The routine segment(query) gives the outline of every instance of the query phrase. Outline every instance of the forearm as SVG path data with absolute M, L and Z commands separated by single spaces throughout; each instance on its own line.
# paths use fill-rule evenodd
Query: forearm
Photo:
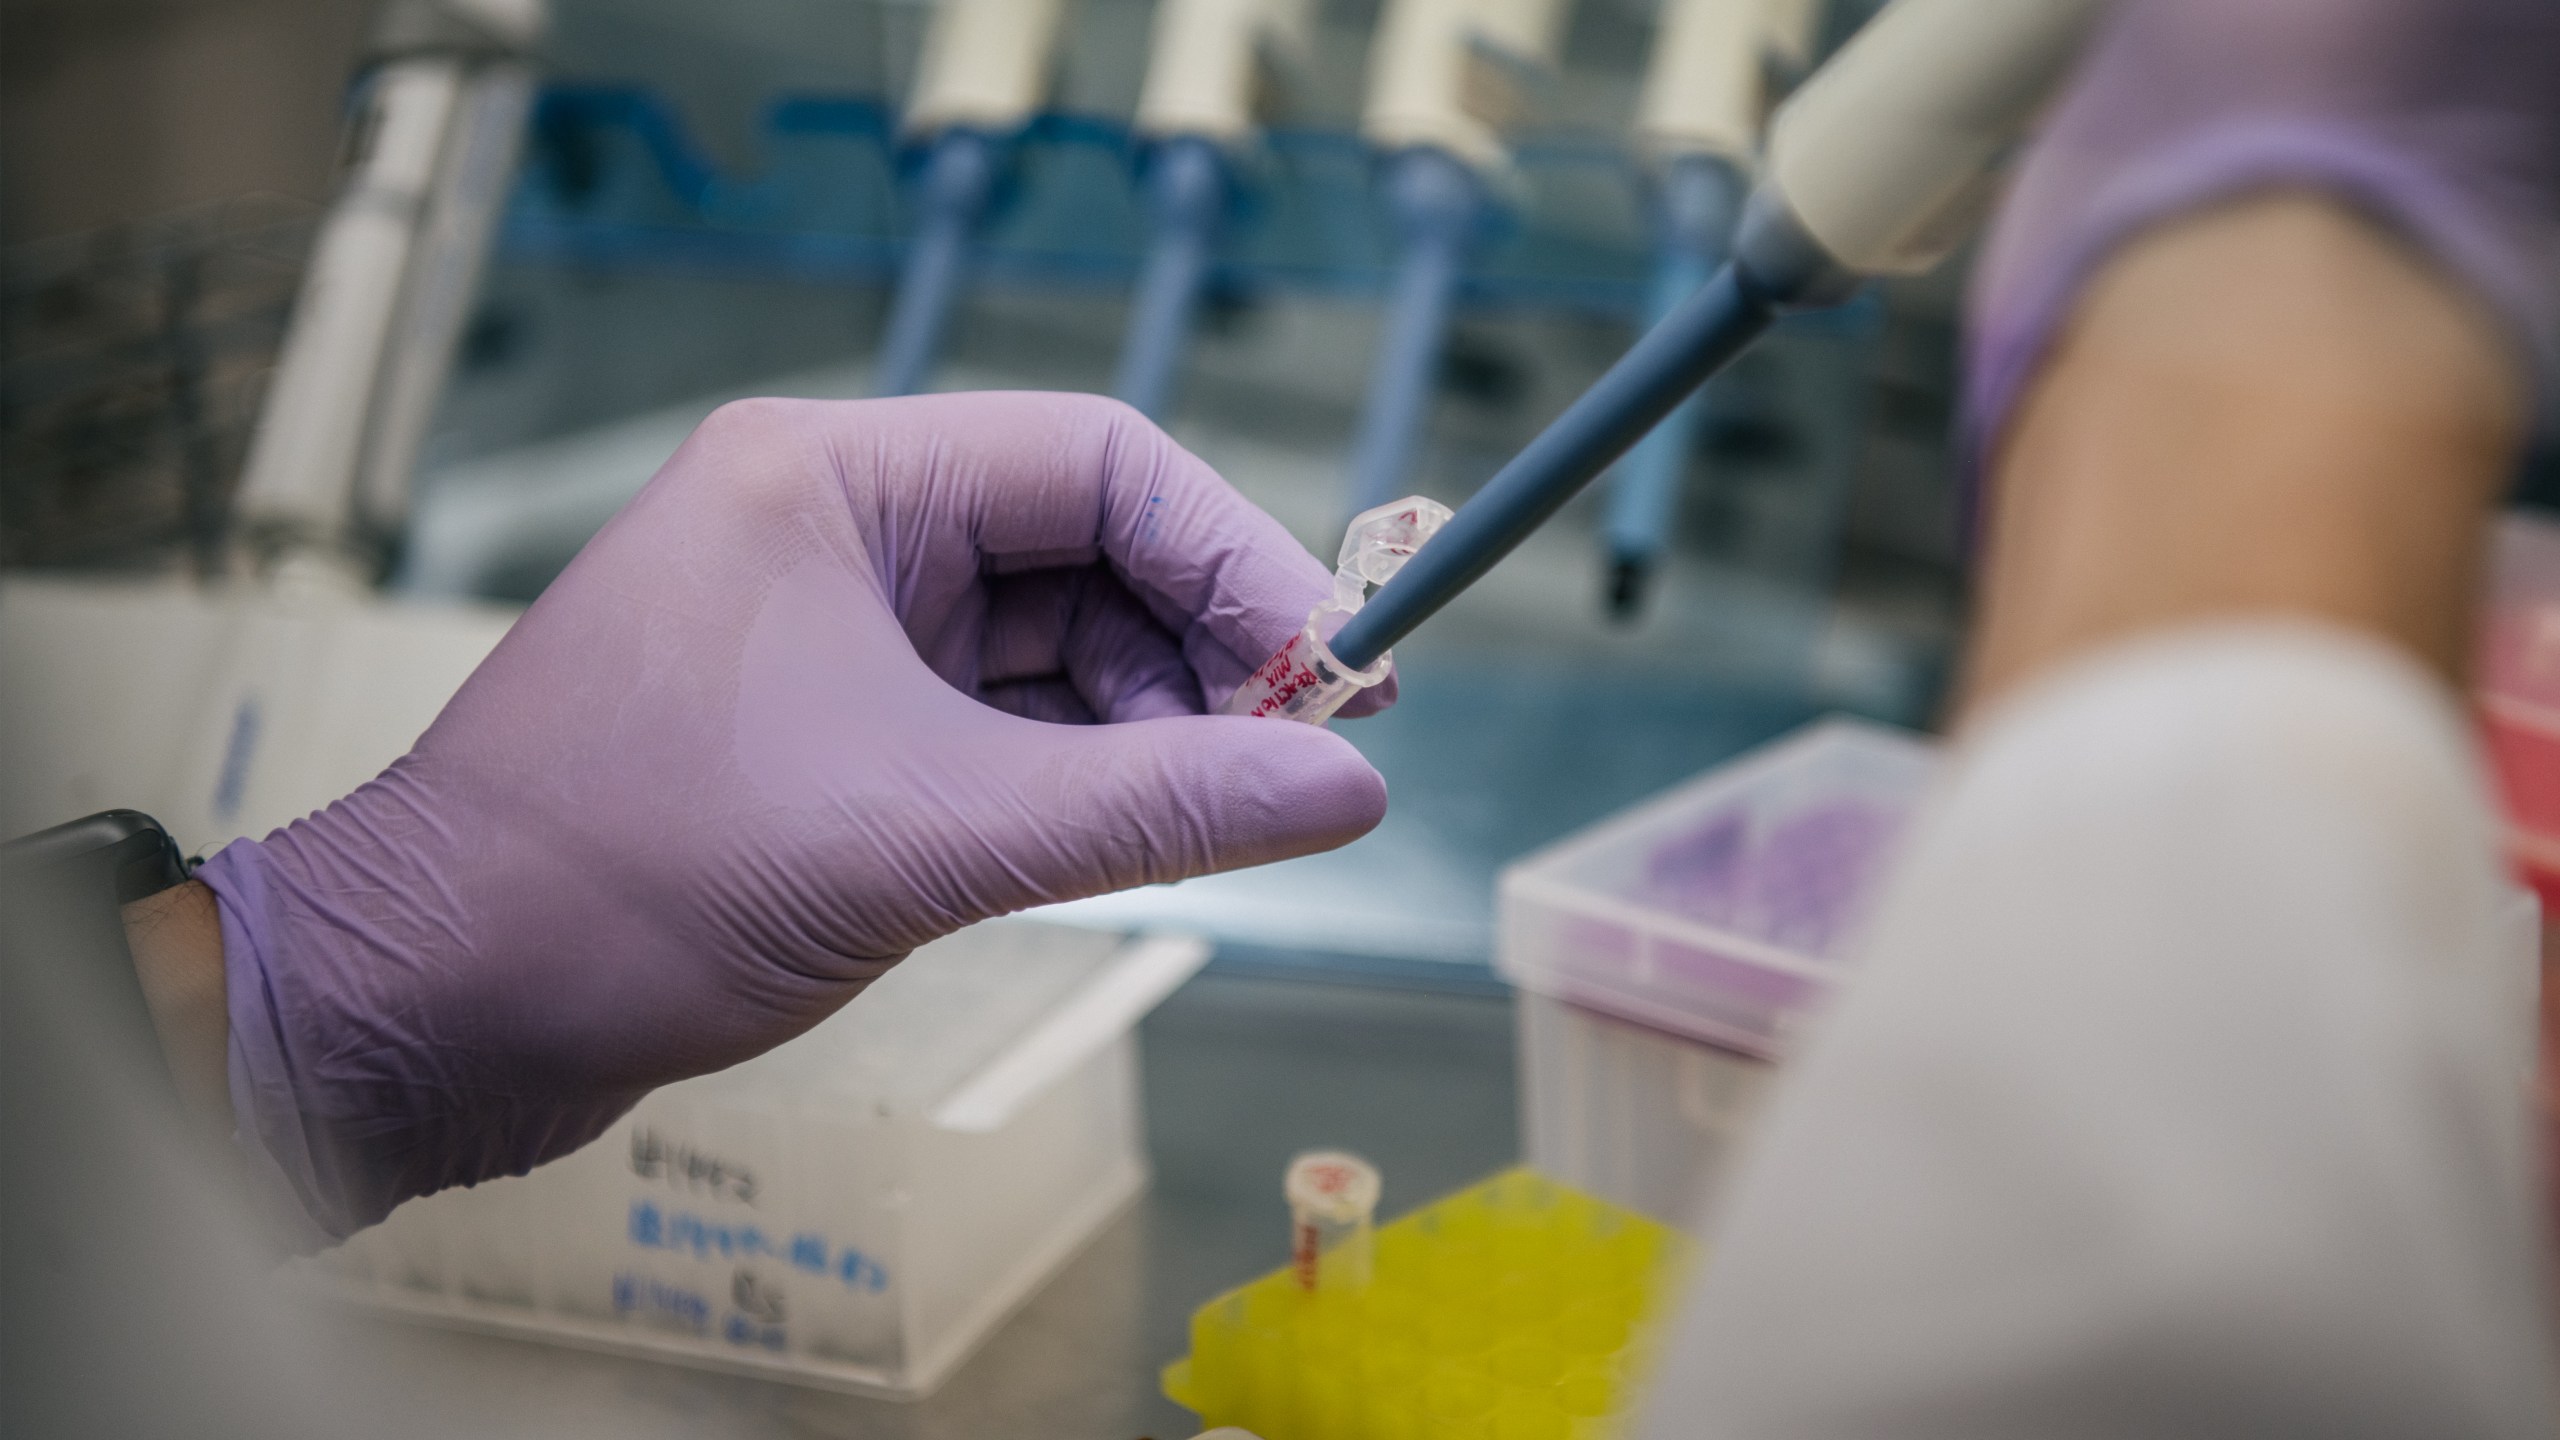
M 229 1031 L 223 947 L 217 901 L 208 886 L 194 880 L 121 907 L 126 936 L 157 1038 L 183 1105 L 190 1117 L 224 1137 L 231 1133 L 233 1118 L 228 1086 L 227 1055 Z
M 1988 556 L 1962 706 L 1968 712 L 2055 663 L 2142 631 L 2221 616 L 2280 615 L 2325 621 L 2384 639 L 2451 681 L 2464 670 L 2482 519 L 2509 474 L 2526 416 L 2521 366 L 2500 330 L 2463 290 L 2372 225 L 2320 199 L 2272 194 L 2189 218 L 2133 243 L 2095 278 L 1990 459 Z

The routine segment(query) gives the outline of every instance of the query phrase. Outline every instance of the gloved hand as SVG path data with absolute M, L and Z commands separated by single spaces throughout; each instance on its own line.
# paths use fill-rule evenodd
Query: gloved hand
M 2275 189 L 2321 191 L 2361 210 L 2420 248 L 2508 324 L 2548 395 L 2553 373 L 2555 205 L 2560 205 L 2560 4 L 2529 0 L 2118 0 L 2066 96 L 2032 147 L 1994 229 L 1970 299 L 1965 445 L 1976 463 L 1987 460 L 2012 409 L 2092 274 L 2121 243 L 2145 228 L 2247 192 Z
M 1347 742 L 1316 727 L 1203 714 L 1294 633 L 1330 587 L 1328 570 L 1204 465 L 1126 407 L 1091 397 L 1018 393 L 857 402 L 745 401 L 714 414 L 526 613 L 407 755 L 346 799 L 262 840 L 233 843 L 199 872 L 220 898 L 229 1002 L 232 1091 L 244 1138 L 329 1236 L 370 1224 L 406 1197 L 525 1169 L 590 1140 L 653 1086 L 730 1065 L 809 1029 L 915 946 L 978 920 L 1031 905 L 1280 859 L 1344 844 L 1378 823 L 1384 784 Z

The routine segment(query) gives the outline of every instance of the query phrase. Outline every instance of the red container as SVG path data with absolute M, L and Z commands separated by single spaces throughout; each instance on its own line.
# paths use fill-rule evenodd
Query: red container
M 2496 772 L 2509 825 L 2511 849 L 2523 878 L 2540 894 L 2547 914 L 2560 914 L 2560 524 L 2512 513 L 2500 522 L 2494 539 L 2477 666 L 2478 699 L 2484 743 Z

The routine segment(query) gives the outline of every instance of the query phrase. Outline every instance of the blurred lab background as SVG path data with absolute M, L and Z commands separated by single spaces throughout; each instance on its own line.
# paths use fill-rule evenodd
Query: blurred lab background
M 398 756 L 520 611 L 713 408 L 730 399 L 1028 387 L 1115 394 L 1145 410 L 1329 563 L 1354 512 L 1413 492 L 1459 506 L 1718 260 L 1766 113 L 1880 6 L 1862 0 L 11 0 L 0 14 L 0 839 L 114 805 L 150 811 L 198 855 L 324 804 Z M 418 1402 L 550 1434 L 1184 1434 L 1192 1418 L 1156 1386 L 1207 1299 L 1285 1258 L 1277 1179 L 1295 1151 L 1345 1145 L 1381 1164 L 1390 1216 L 1522 1159 L 1642 1214 L 1690 1224 L 1787 1047 L 1840 976 L 1850 926 L 1930 768 L 1929 730 L 1962 633 L 1967 509 L 1949 443 L 1962 258 L 1777 328 L 1487 577 L 1397 648 L 1402 703 L 1341 729 L 1387 776 L 1393 806 L 1377 832 L 1336 853 L 1077 903 L 945 940 L 827 1025 L 762 1061 L 660 1091 L 595 1147 L 527 1176 L 415 1202 L 325 1263 L 321 1279 L 379 1308 L 581 1347 L 404 1331 Z M 2484 631 L 2484 708 L 2528 877 L 2560 897 L 2560 527 L 2507 520 Z M 720 1185 L 752 1170 L 809 1227 L 777 1255 Z M 831 1388 L 813 1391 L 585 1353 L 598 1347 Z M 937 1240 L 907 1217 L 960 1216 Z
M 1114 390 L 1133 340 L 1133 291 L 1165 218 L 1166 136 L 1140 125 L 1155 7 L 1147 0 L 1075 0 L 1012 115 L 948 126 L 916 113 L 933 10 L 919 0 L 556 0 L 523 52 L 531 93 L 481 102 L 521 132 L 474 284 L 447 304 L 451 371 L 388 457 L 368 452 L 361 563 L 394 596 L 523 604 L 715 404 L 745 395 L 861 396 L 889 388 Z M 1100 924 L 1176 922 L 1219 938 L 1228 960 L 1481 970 L 1490 949 L 1493 875 L 1508 860 L 1826 709 L 1925 723 L 1959 625 L 1959 505 L 1946 447 L 1957 266 L 1791 322 L 1707 391 L 1647 509 L 1599 485 L 1399 652 L 1405 701 L 1389 716 L 1343 727 L 1389 777 L 1395 807 L 1381 830 L 1339 854 L 1075 907 Z M 0 562 L 21 573 L 219 569 L 260 523 L 235 503 L 294 297 L 332 196 L 369 143 L 356 76 L 377 11 L 358 0 L 11 0 L 5 55 L 5 315 L 0 331 Z M 1374 0 L 1322 0 L 1262 67 L 1252 132 L 1225 140 L 1204 261 L 1151 410 L 1179 438 L 1329 561 L 1355 496 L 1355 450 L 1379 451 L 1382 405 L 1413 416 L 1392 490 L 1458 503 L 1632 341 L 1657 280 L 1673 151 L 1641 127 L 1656 0 L 1581 0 L 1493 67 L 1508 89 L 1496 155 L 1473 155 L 1444 313 L 1397 337 L 1402 263 L 1420 241 L 1364 103 L 1380 15 Z M 993 134 L 938 330 L 883 361 L 903 271 L 938 219 L 937 136 L 953 128 Z M 1803 21 L 1815 55 L 1873 7 L 1847 0 Z M 1794 78 L 1771 53 L 1766 101 Z

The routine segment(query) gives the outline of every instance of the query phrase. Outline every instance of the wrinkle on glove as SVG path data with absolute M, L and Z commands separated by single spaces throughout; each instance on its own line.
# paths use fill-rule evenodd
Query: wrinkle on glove
M 2306 189 L 2343 202 L 2400 235 L 2479 299 L 2536 372 L 2546 420 L 2560 365 L 2555 365 L 2555 214 L 2560 192 L 2560 4 L 2531 0 L 2122 0 L 2104 21 L 2070 89 L 2031 148 L 1990 236 L 1969 302 L 1963 445 L 1975 468 L 1987 464 L 2009 415 L 2065 326 L 2083 288 L 2116 249 L 2149 228 L 2253 192 Z
M 1644 1436 L 2045 1440 L 2049 1437 L 2550 1436 L 2554 1349 L 2526 1099 L 2533 1030 L 2533 948 L 2463 718 L 2449 694 L 2395 651 L 2327 626 L 2273 622 L 2199 626 L 2117 646 L 2060 669 L 1996 706 L 1957 747 L 1860 948 L 1861 976 L 1790 1064 L 1712 1238 L 1715 1250 L 1665 1348 Z
M 1090 397 L 1023 393 L 853 402 L 753 401 L 717 411 L 531 607 L 407 755 L 347 798 L 260 841 L 234 843 L 201 870 L 222 904 L 232 1026 L 232 1091 L 243 1140 L 329 1236 L 345 1236 L 412 1196 L 523 1170 L 586 1143 L 653 1087 L 734 1064 L 806 1031 L 914 947 L 976 921 L 1025 907 L 1301 855 L 1356 839 L 1384 813 L 1383 782 L 1344 740 L 1315 727 L 1203 714 L 1302 626 L 1331 574 L 1268 517 L 1126 406 Z

